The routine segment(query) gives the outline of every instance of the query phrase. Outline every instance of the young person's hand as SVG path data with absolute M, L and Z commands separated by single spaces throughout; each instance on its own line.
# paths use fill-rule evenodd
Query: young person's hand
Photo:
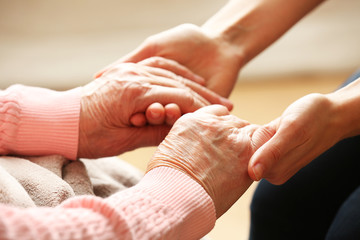
M 148 38 L 135 50 L 102 70 L 96 74 L 97 77 L 101 76 L 106 70 L 115 64 L 122 62 L 139 62 L 143 60 L 154 56 L 158 56 L 174 60 L 183 65 L 198 75 L 205 79 L 205 86 L 224 97 L 228 97 L 237 79 L 238 73 L 243 63 L 239 50 L 222 39 L 210 36 L 199 27 L 189 24 L 184 24 L 179 26 L 152 36 Z
M 252 157 L 249 166 L 249 174 L 253 180 L 259 180 L 263 178 L 274 184 L 281 184 L 285 182 L 301 169 L 318 156 L 330 148 L 340 140 L 360 134 L 360 111 L 358 110 L 360 103 L 360 78 L 358 80 L 347 86 L 331 94 L 310 94 L 296 101 L 285 110 L 281 117 L 261 128 L 270 133 L 271 137 L 263 146 L 258 149 Z

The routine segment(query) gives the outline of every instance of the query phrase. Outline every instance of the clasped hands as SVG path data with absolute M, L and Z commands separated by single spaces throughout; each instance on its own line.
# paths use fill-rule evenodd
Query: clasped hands
M 195 82 L 204 80 L 186 68 L 173 61 L 158 57 L 154 57 L 137 63 L 117 63 L 102 75 L 82 88 L 79 140 L 78 157 L 95 158 L 107 156 L 114 156 L 141 147 L 158 145 L 164 138 L 170 129 L 170 124 L 174 123 L 181 114 L 192 112 L 202 107 L 212 104 L 222 104 L 231 109 L 233 104 L 229 101 Z M 153 124 L 144 126 L 147 120 Z M 165 106 L 163 110 L 156 105 Z M 148 116 L 146 120 L 144 113 Z
M 282 116 L 263 126 L 255 125 L 229 115 L 232 105 L 229 101 L 219 95 L 228 96 L 234 84 L 238 72 L 243 61 L 231 54 L 232 47 L 216 38 L 211 38 L 195 26 L 184 25 L 154 36 L 145 41 L 139 48 L 97 74 L 97 79 L 84 87 L 80 125 L 79 156 L 92 158 L 119 154 L 142 146 L 157 145 L 164 139 L 149 164 L 148 171 L 158 166 L 169 166 L 187 174 L 202 185 L 214 201 L 218 217 L 222 215 L 242 194 L 254 180 L 264 178 L 275 184 L 282 184 L 313 159 L 346 136 L 339 129 L 339 107 L 333 94 L 312 94 L 300 99 L 286 109 Z M 222 104 L 228 108 L 217 105 L 205 107 L 211 104 Z M 181 114 L 195 112 L 186 115 L 177 120 Z M 174 128 L 169 129 L 174 122 Z

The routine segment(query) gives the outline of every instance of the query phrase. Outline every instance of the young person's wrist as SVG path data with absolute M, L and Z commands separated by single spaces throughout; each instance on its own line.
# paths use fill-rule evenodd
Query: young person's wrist
M 336 112 L 337 119 L 339 119 L 337 128 L 341 131 L 340 136 L 340 140 L 346 138 L 355 136 L 360 135 L 360 112 L 359 108 L 360 104 L 360 96 L 359 92 L 360 88 L 360 79 L 356 80 L 351 84 L 345 87 L 327 95 L 327 96 L 332 103 L 334 108 Z

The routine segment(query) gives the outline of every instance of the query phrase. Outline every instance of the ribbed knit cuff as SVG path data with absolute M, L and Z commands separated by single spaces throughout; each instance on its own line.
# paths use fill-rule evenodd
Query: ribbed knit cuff
M 156 185 L 156 187 L 149 188 L 155 198 L 163 202 L 164 205 L 171 206 L 174 211 L 178 214 L 179 220 L 182 219 L 181 235 L 183 239 L 197 239 L 207 234 L 214 227 L 216 220 L 216 215 L 214 203 L 203 187 L 189 176 L 177 170 L 166 167 L 159 167 L 152 170 L 145 175 L 144 180 L 140 182 L 139 187 L 143 185 L 146 186 Z
M 41 88 L 18 85 L 14 85 L 3 92 L 1 102 L 11 102 L 4 111 L 5 116 L 0 123 L 4 131 L 1 133 L 2 142 L 0 147 L 7 153 L 21 155 L 46 155 L 57 154 L 62 155 L 70 159 L 76 159 L 78 147 L 79 124 L 81 88 L 60 92 Z
M 140 182 L 134 187 L 119 193 L 106 200 L 117 209 L 121 213 L 129 218 L 127 222 L 129 228 L 139 229 L 135 234 L 139 234 L 137 239 L 143 239 L 140 237 L 149 233 L 149 238 L 157 236 L 166 236 L 166 239 L 199 239 L 208 233 L 214 227 L 216 219 L 215 207 L 211 198 L 201 186 L 189 176 L 177 170 L 166 167 L 159 167 L 148 172 Z M 142 229 L 134 225 L 147 226 Z
M 166 167 L 159 167 L 148 172 L 140 182 L 135 186 L 112 195 L 107 199 L 91 196 L 83 196 L 69 199 L 63 202 L 59 207 L 72 208 L 86 208 L 103 216 L 107 220 L 107 224 L 111 225 L 115 235 L 122 239 L 162 239 L 197 240 L 206 235 L 214 226 L 216 219 L 215 207 L 211 198 L 199 184 L 187 175 L 177 170 Z M 81 221 L 89 221 L 88 225 L 91 230 L 91 220 L 89 217 Z M 98 225 L 104 224 L 99 217 L 96 223 Z

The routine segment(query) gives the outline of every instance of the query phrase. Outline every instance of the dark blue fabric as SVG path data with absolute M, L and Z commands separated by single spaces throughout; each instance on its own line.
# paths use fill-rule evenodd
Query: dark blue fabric
M 345 240 L 360 239 L 360 187 L 358 187 L 348 198 L 343 204 L 337 213 L 327 233 L 326 240 L 335 240 L 340 239 Z
M 284 239 L 288 240 L 305 239 L 360 239 L 360 136 L 346 139 L 338 143 L 302 169 L 288 181 L 284 185 L 276 186 L 271 184 L 264 179 L 260 182 L 254 194 L 251 206 L 251 215 L 250 238 L 252 240 L 274 239 L 279 240 Z M 345 82 L 348 84 L 360 76 L 360 70 L 350 78 Z

